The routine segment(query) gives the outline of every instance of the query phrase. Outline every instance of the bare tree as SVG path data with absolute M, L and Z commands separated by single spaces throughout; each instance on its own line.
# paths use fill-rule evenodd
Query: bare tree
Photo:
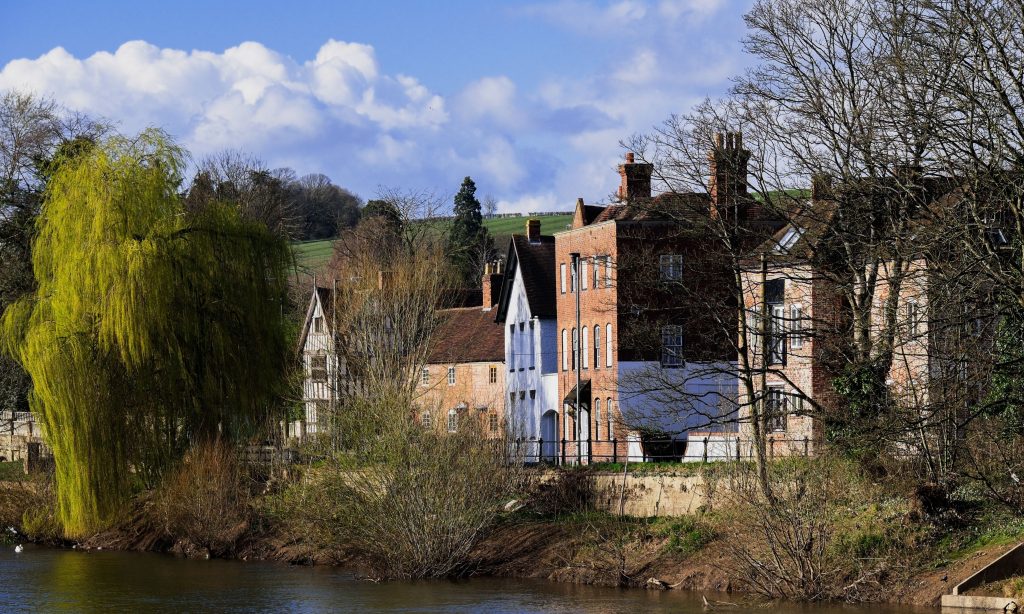
M 430 427 L 417 419 L 425 412 L 441 415 L 440 407 L 428 407 L 419 387 L 423 368 L 447 316 L 443 309 L 453 281 L 447 274 L 442 244 L 427 232 L 407 252 L 402 248 L 384 253 L 358 247 L 378 240 L 357 230 L 342 240 L 350 245 L 334 262 L 338 267 L 332 310 L 340 355 L 339 401 L 329 435 L 340 454 L 329 459 L 321 478 L 308 486 L 315 494 L 343 513 L 318 516 L 310 509 L 315 526 L 326 526 L 325 532 L 361 553 L 379 576 L 404 578 L 460 574 L 469 552 L 500 513 L 502 503 L 512 495 L 520 479 L 509 441 L 494 438 L 485 432 L 486 425 L 470 419 L 460 419 L 457 432 Z M 411 235 L 393 238 L 402 246 Z
M 485 218 L 492 218 L 497 214 L 498 202 L 496 198 L 492 195 L 489 194 L 484 196 L 482 203 L 482 210 Z
M 243 218 L 260 222 L 273 232 L 280 233 L 290 238 L 298 238 L 304 223 L 299 201 L 293 189 L 296 179 L 294 171 L 286 168 L 270 169 L 258 158 L 237 150 L 226 150 L 203 160 L 189 190 L 187 202 L 191 209 L 200 208 L 213 199 L 235 204 Z

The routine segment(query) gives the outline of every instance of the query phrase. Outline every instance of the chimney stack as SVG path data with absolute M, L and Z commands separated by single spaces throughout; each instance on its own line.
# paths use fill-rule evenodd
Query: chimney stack
M 625 156 L 625 163 L 618 166 L 621 181 L 618 194 L 619 199 L 623 201 L 629 201 L 637 199 L 648 199 L 652 196 L 651 179 L 654 165 L 647 163 L 636 163 L 634 153 L 628 151 Z
M 748 164 L 750 152 L 743 148 L 741 132 L 716 133 L 714 146 L 708 155 L 710 170 L 711 215 L 735 219 L 744 219 L 748 202 L 747 186 Z
M 526 228 L 528 241 L 532 243 L 536 243 L 540 241 L 541 224 L 541 220 L 534 218 L 527 219 Z
M 500 260 L 485 263 L 484 274 L 482 280 L 482 310 L 489 311 L 499 301 L 504 275 L 504 263 Z
M 817 173 L 812 176 L 811 201 L 815 202 L 832 198 L 832 177 L 825 173 Z

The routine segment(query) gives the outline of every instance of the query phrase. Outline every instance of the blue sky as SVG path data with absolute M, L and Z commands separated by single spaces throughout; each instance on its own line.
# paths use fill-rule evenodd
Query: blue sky
M 603 201 L 618 183 L 614 168 L 623 153 L 617 142 L 728 88 L 730 78 L 747 63 L 740 44 L 746 0 L 645 0 L 490 3 L 480 1 L 376 2 L 49 2 L 44 5 L 6 0 L 0 30 L 0 89 L 22 89 L 49 96 L 68 107 L 111 120 L 125 133 L 153 125 L 165 128 L 198 158 L 228 148 L 253 153 L 272 166 L 291 165 L 298 173 L 321 172 L 367 199 L 381 186 L 452 193 L 466 174 L 475 177 L 480 193 L 495 196 L 502 211 L 568 210 L 581 195 L 589 202 Z

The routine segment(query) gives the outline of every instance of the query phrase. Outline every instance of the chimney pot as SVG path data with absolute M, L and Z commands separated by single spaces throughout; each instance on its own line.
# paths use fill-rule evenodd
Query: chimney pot
M 628 164 L 633 164 L 635 161 L 634 153 L 632 152 L 627 152 L 625 155 L 625 162 Z

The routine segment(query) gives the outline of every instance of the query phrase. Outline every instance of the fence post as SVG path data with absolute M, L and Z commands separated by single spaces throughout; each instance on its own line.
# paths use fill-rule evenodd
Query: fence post
M 808 436 L 805 435 L 804 440 L 804 456 L 807 457 L 809 456 L 809 440 Z
M 566 463 L 566 439 L 563 437 L 561 440 L 561 464 L 564 466 Z
M 617 453 L 617 438 L 613 438 L 612 440 L 613 448 L 613 463 L 617 463 L 618 462 Z
M 544 453 L 543 442 L 544 442 L 543 438 L 538 438 L 537 458 L 537 462 L 539 463 L 544 461 Z
M 708 461 L 708 445 L 709 439 L 706 435 L 703 439 L 703 457 L 702 462 L 706 464 Z

